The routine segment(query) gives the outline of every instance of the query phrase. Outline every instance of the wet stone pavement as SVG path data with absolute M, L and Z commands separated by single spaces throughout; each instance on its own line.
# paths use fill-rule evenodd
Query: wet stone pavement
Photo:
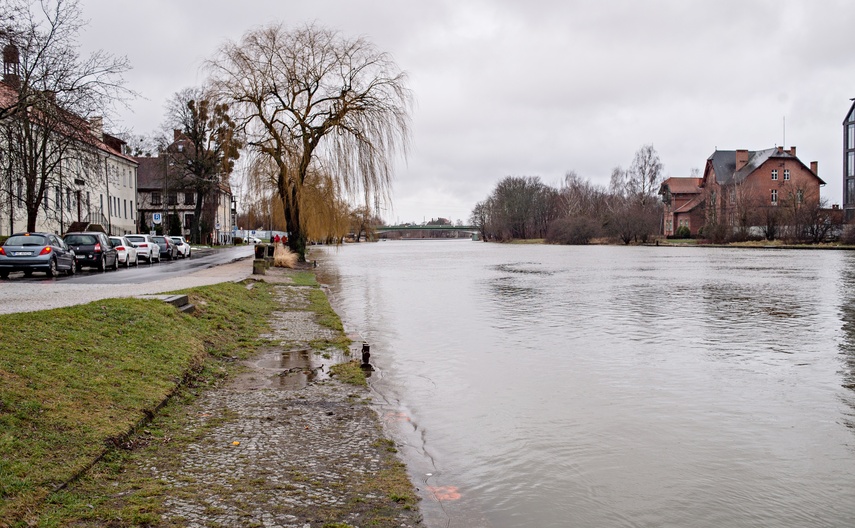
M 264 277 L 269 282 L 285 282 L 275 287 L 283 309 L 272 316 L 273 335 L 265 336 L 282 345 L 268 348 L 246 363 L 247 370 L 223 387 L 211 390 L 196 402 L 190 427 L 197 438 L 167 470 L 154 465 L 148 468 L 154 476 L 168 483 L 171 489 L 164 506 L 164 523 L 191 527 L 240 526 L 318 528 L 325 526 L 386 526 L 421 527 L 418 509 L 407 509 L 381 488 L 377 481 L 400 463 L 384 436 L 376 412 L 368 405 L 368 389 L 346 385 L 329 376 L 329 365 L 344 358 L 319 355 L 311 349 L 310 341 L 335 337 L 336 333 L 315 323 L 313 313 L 299 310 L 307 305 L 306 288 L 287 284 L 287 277 Z

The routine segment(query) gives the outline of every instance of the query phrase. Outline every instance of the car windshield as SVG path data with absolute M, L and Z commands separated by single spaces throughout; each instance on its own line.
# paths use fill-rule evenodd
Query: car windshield
M 45 236 L 31 235 L 22 235 L 18 236 L 12 236 L 8 238 L 4 245 L 9 246 L 42 246 L 47 245 L 47 240 Z
M 139 236 L 128 236 L 127 239 L 133 242 L 143 242 L 145 241 L 145 237 Z
M 93 235 L 69 235 L 65 238 L 65 242 L 70 245 L 93 245 L 98 243 L 97 237 Z
M 163 237 L 153 237 L 152 240 L 157 243 L 159 244 L 162 243 L 166 243 L 166 239 Z
M 120 238 L 110 238 L 111 243 L 115 246 L 124 245 L 124 243 L 122 239 Z

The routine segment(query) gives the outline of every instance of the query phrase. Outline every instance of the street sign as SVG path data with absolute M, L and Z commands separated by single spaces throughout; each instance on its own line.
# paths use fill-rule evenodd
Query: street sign
M 157 225 L 161 224 L 162 220 L 162 214 L 160 213 L 153 213 L 152 218 L 152 220 L 153 224 L 157 224 Z
M 221 226 L 219 222 L 216 222 L 215 227 L 216 230 L 219 230 Z

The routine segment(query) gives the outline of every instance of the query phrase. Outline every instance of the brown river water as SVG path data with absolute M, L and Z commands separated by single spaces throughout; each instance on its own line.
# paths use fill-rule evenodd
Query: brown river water
M 347 330 L 371 345 L 373 400 L 391 435 L 395 438 L 423 499 L 421 505 L 427 527 L 855 527 L 855 252 L 653 247 L 504 245 L 465 241 L 393 241 L 311 250 Z

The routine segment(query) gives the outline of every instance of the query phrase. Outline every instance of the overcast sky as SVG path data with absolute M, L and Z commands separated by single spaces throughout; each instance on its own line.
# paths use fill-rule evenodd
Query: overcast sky
M 128 57 L 134 69 L 126 75 L 128 86 L 143 96 L 119 112 L 119 125 L 144 134 L 160 128 L 166 100 L 176 91 L 203 82 L 202 64 L 225 40 L 238 40 L 248 29 L 278 21 L 293 26 L 314 22 L 338 30 L 348 37 L 365 36 L 391 55 L 408 76 L 417 101 L 413 116 L 413 147 L 406 163 L 398 163 L 391 210 L 382 212 L 387 221 L 422 221 L 437 216 L 466 222 L 475 203 L 485 198 L 504 176 L 540 176 L 545 183 L 558 186 L 569 169 L 597 183 L 607 184 L 612 167 L 630 165 L 635 151 L 644 144 L 654 144 L 668 176 L 689 176 L 716 148 L 757 150 L 783 144 L 796 146 L 802 162 L 818 161 L 824 196 L 833 204 L 842 201 L 842 122 L 855 94 L 855 55 L 850 47 L 855 6 L 852 0 L 525 0 L 366 0 L 240 0 L 80 0 L 90 24 L 81 41 L 85 50 L 101 49 Z

